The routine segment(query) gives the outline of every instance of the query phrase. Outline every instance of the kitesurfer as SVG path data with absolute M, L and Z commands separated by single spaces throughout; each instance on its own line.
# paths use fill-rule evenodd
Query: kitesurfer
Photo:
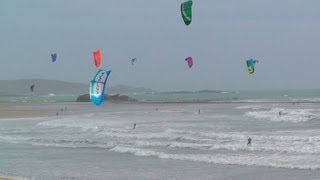
M 34 89 L 35 85 L 33 83 L 30 87 L 30 91 L 33 92 L 34 92 Z
M 247 146 L 251 146 L 251 138 L 249 136 Z

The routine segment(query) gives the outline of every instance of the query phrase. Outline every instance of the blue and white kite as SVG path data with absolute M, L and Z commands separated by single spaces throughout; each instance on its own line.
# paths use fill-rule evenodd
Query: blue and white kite
M 100 105 L 103 103 L 104 99 L 104 94 L 106 83 L 110 73 L 111 73 L 111 70 L 106 71 L 106 70 L 99 69 L 95 75 L 92 81 L 91 80 L 90 89 L 90 100 L 96 105 Z

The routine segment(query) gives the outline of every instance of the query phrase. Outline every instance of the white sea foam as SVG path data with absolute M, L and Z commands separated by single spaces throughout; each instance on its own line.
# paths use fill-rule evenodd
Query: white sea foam
M 270 109 L 272 110 L 264 111 L 255 111 L 245 112 L 246 116 L 252 117 L 258 119 L 265 119 L 278 122 L 305 122 L 311 120 L 317 116 L 316 114 L 312 113 L 312 109 L 294 109 L 274 108 Z M 279 112 L 281 112 L 281 115 L 279 115 Z
M 246 106 L 239 106 L 235 108 L 238 109 L 249 109 L 258 110 L 263 108 L 263 106 L 261 105 L 248 105 Z
M 190 161 L 212 163 L 216 164 L 235 165 L 252 165 L 272 167 L 284 168 L 288 168 L 293 169 L 291 168 L 304 169 L 311 169 L 313 170 L 320 169 L 320 164 L 319 155 L 315 160 L 313 156 L 305 155 L 298 155 L 276 154 L 266 155 L 248 154 L 239 156 L 238 154 L 223 154 L 219 153 L 211 154 L 178 154 L 166 153 L 153 150 L 149 150 L 138 148 L 133 148 L 120 146 L 116 146 L 109 151 L 112 151 L 122 153 L 129 153 L 133 154 L 137 156 L 152 156 L 164 159 L 186 160 Z
M 35 142 L 35 138 L 26 138 L 22 136 L 4 136 L 0 138 L 2 141 L 9 142 L 13 141 L 17 142 L 32 143 L 62 144 L 64 145 L 67 142 L 71 144 L 75 147 L 81 142 L 81 148 L 86 142 L 90 147 L 93 143 L 98 147 L 99 145 L 104 146 L 105 142 L 97 139 L 105 139 L 108 141 L 116 144 L 129 145 L 133 147 L 141 147 L 156 146 L 172 148 L 190 149 L 209 150 L 224 150 L 237 152 L 238 151 L 291 153 L 296 153 L 315 154 L 320 153 L 320 135 L 318 131 L 296 132 L 259 132 L 262 134 L 253 134 L 249 132 L 219 132 L 221 133 L 188 131 L 183 130 L 169 129 L 159 132 L 140 132 L 124 129 L 100 127 L 81 129 L 83 135 L 76 139 L 71 135 L 65 134 L 55 137 L 39 138 Z M 253 144 L 250 148 L 246 146 L 247 138 L 250 136 L 253 140 Z M 14 131 L 14 133 L 28 133 L 27 129 L 26 131 Z
M 290 98 L 291 101 L 298 102 L 320 102 L 320 97 L 316 97 L 312 98 Z

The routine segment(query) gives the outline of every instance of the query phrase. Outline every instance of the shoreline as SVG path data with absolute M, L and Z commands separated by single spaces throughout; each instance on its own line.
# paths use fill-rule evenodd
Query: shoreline
M 62 102 L 58 102 L 34 103 L 18 103 L 16 102 L 12 103 L 4 102 L 6 103 L 2 102 L 0 104 L 0 120 L 6 119 L 25 118 L 46 117 L 51 117 L 65 115 L 71 115 L 75 113 L 75 112 L 68 110 L 64 111 L 61 111 L 64 107 L 73 106 L 78 104 L 79 103 Z
M 75 107 L 82 106 L 88 106 L 88 107 L 92 106 L 92 109 L 88 108 L 90 110 L 94 109 L 100 106 L 96 106 L 90 102 L 0 102 L 0 119 L 22 118 L 43 117 L 49 117 L 71 115 L 79 113 L 85 113 L 87 112 L 74 111 Z M 116 102 L 112 101 L 110 102 L 106 101 L 101 107 L 107 106 L 106 104 L 110 105 L 114 104 L 119 105 L 123 104 L 124 105 L 164 105 L 169 104 L 173 105 L 192 104 L 213 104 L 211 105 L 218 104 L 244 104 L 242 105 L 251 104 L 291 104 L 297 106 L 300 104 L 319 104 L 319 101 L 291 101 L 293 102 L 287 101 L 227 101 L 130 101 L 126 102 L 122 101 Z M 68 110 L 64 110 L 67 106 Z M 71 107 L 71 109 L 68 108 Z

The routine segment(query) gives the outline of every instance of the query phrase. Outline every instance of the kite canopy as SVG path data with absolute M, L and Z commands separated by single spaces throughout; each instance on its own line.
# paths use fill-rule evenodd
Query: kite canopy
M 260 62 L 257 60 L 252 59 L 254 58 L 250 58 L 250 59 L 245 62 L 247 62 L 247 66 L 249 74 L 253 74 L 255 69 L 255 63 Z
M 193 4 L 192 0 L 188 0 L 190 1 L 183 2 L 181 5 L 181 14 L 185 24 L 188 25 L 191 23 L 192 17 L 192 4 Z
M 30 91 L 33 92 L 34 92 L 34 89 L 35 85 L 33 83 L 30 87 Z
M 55 62 L 57 58 L 57 54 L 56 53 L 52 53 L 51 56 L 52 63 L 53 62 Z
M 193 58 L 192 57 L 188 57 L 184 60 L 187 61 L 189 67 L 190 69 L 193 65 Z
M 90 100 L 97 106 L 102 104 L 104 100 L 104 93 L 106 84 L 108 77 L 111 72 L 111 70 L 106 71 L 106 70 L 99 69 L 93 78 L 90 85 Z
M 135 58 L 131 59 L 131 64 L 134 65 L 137 60 L 138 59 Z
M 102 55 L 100 50 L 95 51 L 93 52 L 93 56 L 95 64 L 96 67 L 99 68 L 101 63 L 101 59 Z

